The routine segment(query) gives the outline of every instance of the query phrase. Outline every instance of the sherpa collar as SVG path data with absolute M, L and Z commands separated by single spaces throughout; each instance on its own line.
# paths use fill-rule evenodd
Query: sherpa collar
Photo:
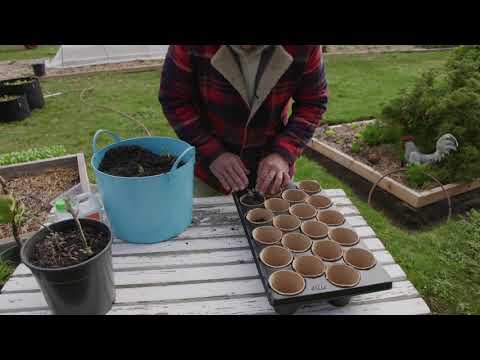
M 266 66 L 261 77 L 259 79 L 256 97 L 251 109 L 249 120 L 254 116 L 269 94 L 274 87 L 293 62 L 292 56 L 280 45 L 273 45 L 274 48 L 270 60 Z M 223 75 L 226 80 L 234 87 L 248 106 L 248 94 L 241 70 L 233 53 L 228 45 L 222 45 L 211 60 L 212 66 Z

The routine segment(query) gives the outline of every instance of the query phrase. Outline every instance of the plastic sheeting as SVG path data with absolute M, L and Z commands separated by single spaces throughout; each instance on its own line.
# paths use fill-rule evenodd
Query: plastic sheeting
M 47 68 L 68 68 L 102 64 L 117 63 L 139 60 L 148 60 L 165 59 L 169 45 L 62 45 L 54 58 L 46 63 Z

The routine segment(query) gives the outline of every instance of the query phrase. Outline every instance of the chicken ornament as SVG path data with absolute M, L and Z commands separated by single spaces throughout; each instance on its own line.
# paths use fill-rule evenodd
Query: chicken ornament
M 457 139 L 451 134 L 444 134 L 437 142 L 436 149 L 435 153 L 431 154 L 423 154 L 417 147 L 414 142 L 415 138 L 412 136 L 407 136 L 402 139 L 405 144 L 405 161 L 410 165 L 414 164 L 419 165 L 432 165 L 440 162 L 448 155 L 453 151 L 457 151 L 459 146 Z

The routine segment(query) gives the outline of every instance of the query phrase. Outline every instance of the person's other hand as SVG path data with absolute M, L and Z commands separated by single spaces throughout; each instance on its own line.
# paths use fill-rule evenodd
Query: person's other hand
M 288 185 L 290 181 L 289 166 L 288 162 L 281 156 L 275 153 L 266 157 L 259 163 L 258 174 L 256 190 L 262 194 L 266 194 L 269 189 L 269 194 L 275 194 Z
M 236 154 L 226 152 L 218 157 L 210 166 L 210 169 L 215 176 L 220 182 L 226 191 L 231 191 L 236 192 L 244 190 L 248 187 L 249 183 L 247 176 L 250 172 L 244 165 L 239 156 L 235 155 Z

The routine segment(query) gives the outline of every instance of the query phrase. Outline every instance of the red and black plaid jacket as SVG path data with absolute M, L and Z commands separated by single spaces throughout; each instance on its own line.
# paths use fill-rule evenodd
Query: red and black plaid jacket
M 294 176 L 295 162 L 311 139 L 326 110 L 328 100 L 326 79 L 321 47 L 317 45 L 285 45 L 274 46 L 263 56 L 259 71 L 262 75 L 258 82 L 257 93 L 257 106 L 250 108 L 246 94 L 243 88 L 244 84 L 236 57 L 233 51 L 226 45 L 172 45 L 169 49 L 163 68 L 159 97 L 166 117 L 178 136 L 183 140 L 196 147 L 198 156 L 195 172 L 196 176 L 218 190 L 225 192 L 209 168 L 212 162 L 223 153 L 227 151 L 240 155 L 245 165 L 254 175 L 262 158 L 272 153 L 277 153 L 283 156 L 291 165 L 290 176 Z M 289 105 L 293 98 L 292 114 L 288 117 Z

